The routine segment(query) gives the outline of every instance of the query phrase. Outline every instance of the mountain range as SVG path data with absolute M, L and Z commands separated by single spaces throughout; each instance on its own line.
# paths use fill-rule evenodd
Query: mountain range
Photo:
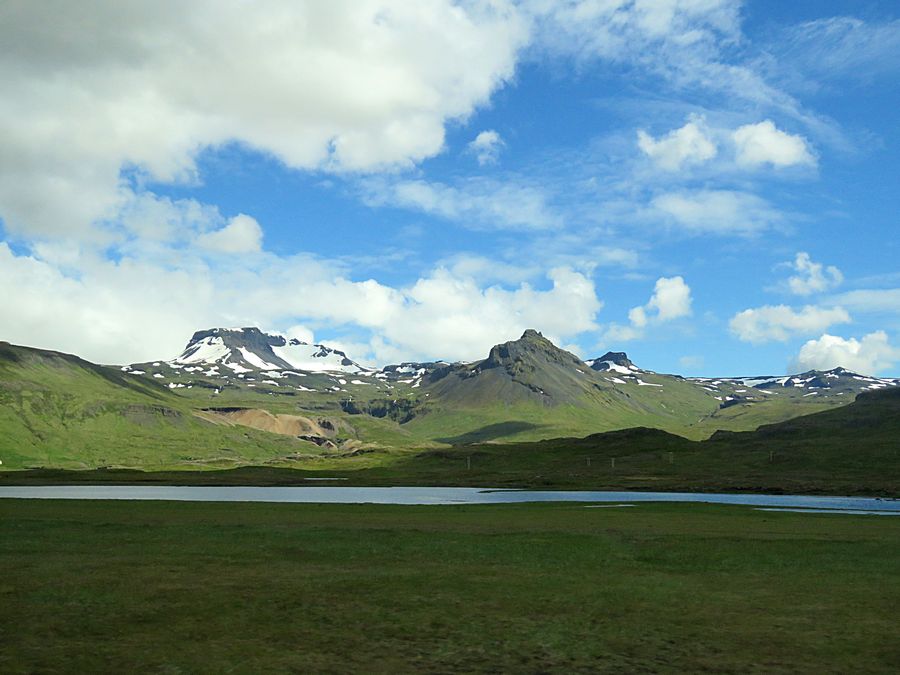
M 45 466 L 90 467 L 94 466 L 221 467 L 251 463 L 285 465 L 350 461 L 359 466 L 383 461 L 397 453 L 477 443 L 516 443 L 641 427 L 657 429 L 698 441 L 722 430 L 742 431 L 849 404 L 861 393 L 897 387 L 900 380 L 862 375 L 841 368 L 783 376 L 690 378 L 642 369 L 621 352 L 611 352 L 585 361 L 553 344 L 534 329 L 517 339 L 492 347 L 484 359 L 470 363 L 412 362 L 368 369 L 341 351 L 322 344 L 312 344 L 251 328 L 215 328 L 196 332 L 176 358 L 116 367 L 99 366 L 69 355 L 0 343 L 0 459 L 6 467 Z

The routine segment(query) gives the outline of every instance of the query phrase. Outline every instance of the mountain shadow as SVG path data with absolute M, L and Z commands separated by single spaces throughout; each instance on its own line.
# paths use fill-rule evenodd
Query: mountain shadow
M 508 422 L 495 423 L 452 437 L 439 438 L 435 440 L 453 445 L 462 445 L 474 443 L 485 442 L 540 428 L 546 426 L 522 421 L 506 421 Z

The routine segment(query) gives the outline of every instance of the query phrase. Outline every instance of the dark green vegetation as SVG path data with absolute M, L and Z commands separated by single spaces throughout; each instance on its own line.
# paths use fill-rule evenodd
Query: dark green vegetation
M 327 476 L 343 478 L 342 485 L 423 485 L 590 489 L 686 490 L 709 492 L 734 491 L 771 493 L 900 495 L 900 390 L 891 389 L 863 394 L 851 405 L 742 433 L 720 432 L 707 441 L 697 442 L 652 429 L 632 429 L 577 438 L 564 438 L 531 443 L 482 443 L 379 457 L 378 463 L 347 468 L 346 460 L 333 462 Z M 54 471 L 6 472 L 0 479 L 1 484 L 104 483 L 145 483 L 211 485 L 281 485 L 304 484 L 305 479 L 323 475 L 321 470 L 245 467 L 216 472 Z
M 0 500 L 0 670 L 4 672 L 750 672 L 879 673 L 900 669 L 900 643 L 896 638 L 896 609 L 900 597 L 900 518 L 759 512 L 745 507 L 646 504 L 627 509 L 587 508 L 577 504 L 436 507 L 98 502 Z
M 764 427 L 752 432 L 719 432 L 706 441 L 696 442 L 654 429 L 631 429 L 579 438 L 563 438 L 532 443 L 482 444 L 434 450 L 400 458 L 388 466 L 372 468 L 363 473 L 370 480 L 390 484 L 449 485 L 483 485 L 588 489 L 621 488 L 651 490 L 727 491 L 900 495 L 900 390 L 890 389 L 860 395 L 854 404 Z

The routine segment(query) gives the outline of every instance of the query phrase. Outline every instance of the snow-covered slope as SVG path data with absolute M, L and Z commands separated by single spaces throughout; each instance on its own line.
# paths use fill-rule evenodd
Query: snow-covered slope
M 295 369 L 311 372 L 341 372 L 354 374 L 365 373 L 371 370 L 349 359 L 344 352 L 319 344 L 311 344 L 279 335 L 265 333 L 254 327 L 233 329 L 217 328 L 196 332 L 181 355 L 167 363 L 185 366 L 222 366 L 237 373 L 258 370 L 267 371 Z
M 900 379 L 871 377 L 862 375 L 839 367 L 826 371 L 811 370 L 804 373 L 784 376 L 759 376 L 716 378 L 687 378 L 710 392 L 720 395 L 724 407 L 741 403 L 756 401 L 762 398 L 784 397 L 818 399 L 842 397 L 852 400 L 858 393 L 891 387 L 900 386 Z
M 286 362 L 296 369 L 307 371 L 320 371 L 358 373 L 369 372 L 369 369 L 349 359 L 344 352 L 319 344 L 310 344 L 294 339 L 290 339 L 282 346 L 273 346 L 272 350 L 278 358 Z

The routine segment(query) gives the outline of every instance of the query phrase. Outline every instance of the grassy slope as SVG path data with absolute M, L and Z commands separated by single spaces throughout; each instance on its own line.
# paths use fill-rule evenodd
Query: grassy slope
M 92 364 L 72 356 L 42 350 L 26 349 L 0 344 L 0 460 L 5 468 L 44 466 L 83 468 L 109 465 L 160 468 L 183 466 L 194 468 L 233 466 L 237 463 L 264 463 L 298 453 L 303 455 L 320 454 L 317 447 L 308 443 L 249 429 L 214 425 L 195 418 L 189 403 L 149 380 Z
M 356 429 L 358 438 L 387 447 L 400 448 L 426 447 L 435 444 L 497 440 L 507 442 L 533 441 L 564 436 L 581 436 L 606 431 L 641 426 L 660 428 L 695 440 L 707 438 L 718 429 L 750 430 L 762 425 L 835 407 L 838 403 L 814 403 L 809 399 L 784 397 L 720 410 L 714 395 L 693 383 L 666 375 L 644 374 L 640 377 L 648 383 L 664 385 L 660 387 L 629 384 L 620 390 L 577 389 L 581 394 L 559 405 L 548 406 L 527 395 L 525 388 L 489 372 L 443 399 L 446 381 L 430 392 L 398 383 L 390 394 L 369 386 L 345 385 L 348 392 L 332 392 L 311 380 L 305 383 L 319 388 L 316 393 L 290 391 L 286 388 L 230 386 L 215 394 L 215 380 L 209 380 L 210 388 L 178 389 L 179 393 L 198 407 L 236 407 L 261 408 L 277 413 L 338 417 Z M 419 402 L 427 412 L 420 414 L 407 424 L 398 425 L 390 420 L 342 413 L 340 402 L 349 396 L 362 403 L 375 399 L 411 399 Z M 555 388 L 561 390 L 571 382 L 555 382 Z M 601 384 L 607 382 L 599 375 Z
M 588 509 L 576 504 L 433 507 L 238 504 L 69 502 L 0 500 L 0 672 L 761 672 L 894 673 L 900 666 L 895 610 L 900 598 L 900 518 L 761 513 L 748 508 L 693 505 L 642 505 L 629 509 Z

